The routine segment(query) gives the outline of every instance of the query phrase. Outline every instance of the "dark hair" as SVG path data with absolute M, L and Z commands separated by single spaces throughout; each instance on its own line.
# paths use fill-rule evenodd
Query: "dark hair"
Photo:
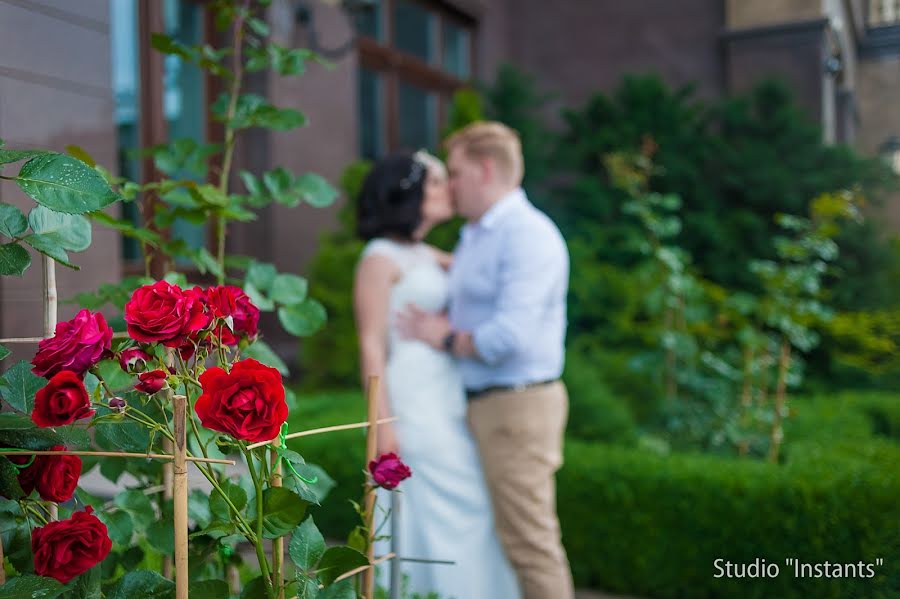
M 411 241 L 414 230 L 421 224 L 421 206 L 423 199 L 423 190 L 426 174 L 424 165 L 414 160 L 410 154 L 387 156 L 376 162 L 364 181 L 357 200 L 357 232 L 362 239 L 367 240 L 379 237 L 393 237 Z

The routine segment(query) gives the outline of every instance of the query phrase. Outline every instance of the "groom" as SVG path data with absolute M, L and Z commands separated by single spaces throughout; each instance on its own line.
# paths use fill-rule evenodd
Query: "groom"
M 454 134 L 446 142 L 450 188 L 458 213 L 466 219 L 450 273 L 450 304 L 448 316 L 432 315 L 411 307 L 400 318 L 401 331 L 457 356 L 467 392 L 469 424 L 479 446 L 487 482 L 491 493 L 499 537 L 518 577 L 525 599 L 572 599 L 573 584 L 556 513 L 555 474 L 562 462 L 562 444 L 568 409 L 567 391 L 559 378 L 563 369 L 569 260 L 565 242 L 553 222 L 530 203 L 520 186 L 524 172 L 520 140 L 515 132 L 498 122 L 476 122 Z

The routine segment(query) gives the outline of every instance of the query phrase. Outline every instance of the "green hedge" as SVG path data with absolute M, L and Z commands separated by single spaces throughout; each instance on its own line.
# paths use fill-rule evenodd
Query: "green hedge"
M 793 415 L 786 424 L 785 465 L 775 466 L 755 461 L 693 454 L 660 455 L 644 450 L 572 439 L 567 442 L 565 465 L 559 476 L 558 504 L 565 543 L 578 585 L 652 598 L 698 597 L 785 598 L 900 597 L 900 397 L 881 394 L 849 394 L 792 401 Z M 364 440 L 358 431 L 300 439 L 292 446 L 310 460 L 320 464 L 339 482 L 327 510 L 315 515 L 318 524 L 332 537 L 345 536 L 356 522 L 352 508 L 338 510 L 336 505 L 360 497 Z M 361 394 L 342 392 L 301 399 L 302 410 L 292 416 L 292 429 L 346 422 L 364 417 Z M 791 556 L 808 563 L 852 563 L 885 560 L 874 578 L 795 578 L 784 561 Z M 715 579 L 713 562 L 718 558 L 736 563 L 752 563 L 757 557 L 780 566 L 778 578 Z

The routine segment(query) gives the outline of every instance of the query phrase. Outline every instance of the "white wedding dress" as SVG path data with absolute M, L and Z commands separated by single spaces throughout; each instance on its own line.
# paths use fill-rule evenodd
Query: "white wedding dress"
M 401 561 L 401 571 L 408 584 L 406 597 L 436 595 L 443 599 L 516 599 L 520 596 L 514 573 L 502 550 L 494 529 L 493 515 L 477 449 L 466 422 L 466 402 L 463 384 L 453 358 L 421 342 L 401 339 L 394 325 L 395 316 L 410 303 L 430 312 L 444 311 L 448 300 L 448 277 L 425 244 L 404 244 L 385 239 L 376 239 L 368 243 L 363 255 L 378 254 L 390 258 L 402 272 L 402 278 L 392 287 L 390 302 L 388 353 L 385 380 L 392 413 L 400 419 L 395 423 L 402 460 L 412 469 L 412 476 L 399 485 L 396 498 L 400 501 L 398 545 L 401 558 L 452 561 L 453 565 Z M 391 535 L 391 492 L 379 490 L 376 520 L 379 535 Z M 382 538 L 376 542 L 376 557 L 391 552 L 391 540 Z M 390 567 L 378 567 L 377 579 L 380 586 L 389 587 Z

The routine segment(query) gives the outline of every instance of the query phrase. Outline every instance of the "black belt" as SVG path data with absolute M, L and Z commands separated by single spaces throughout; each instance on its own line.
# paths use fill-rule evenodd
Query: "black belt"
M 550 384 L 555 382 L 559 379 L 546 380 L 524 384 L 504 386 L 490 386 L 482 389 L 474 390 L 466 390 L 466 396 L 468 401 L 473 401 L 481 398 L 488 394 L 497 392 L 520 391 L 526 390 L 532 388 Z

